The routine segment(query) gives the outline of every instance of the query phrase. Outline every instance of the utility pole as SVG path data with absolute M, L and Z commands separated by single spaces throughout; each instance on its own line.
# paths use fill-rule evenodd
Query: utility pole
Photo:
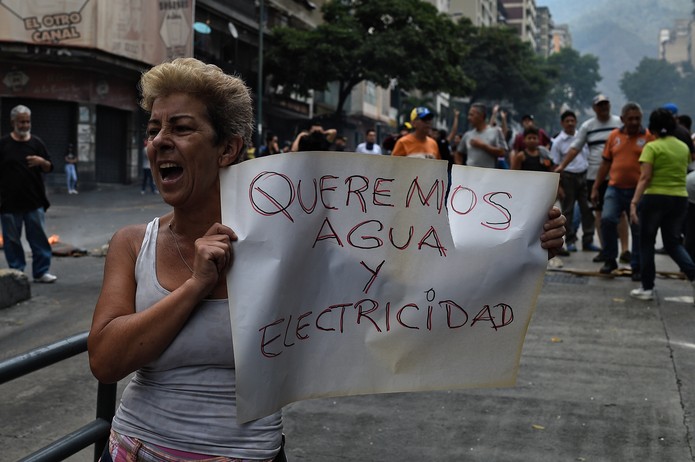
M 256 150 L 260 149 L 263 143 L 263 88 L 264 84 L 263 73 L 263 47 L 265 15 L 264 0 L 259 0 L 259 38 L 258 71 L 257 94 L 257 135 Z

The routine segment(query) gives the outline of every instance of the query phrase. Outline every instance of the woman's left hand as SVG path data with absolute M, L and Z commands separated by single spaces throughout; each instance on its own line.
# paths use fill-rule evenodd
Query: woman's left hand
M 631 223 L 635 225 L 639 225 L 639 218 L 637 208 L 637 204 L 631 202 L 630 207 L 630 219 Z
M 566 233 L 565 224 L 566 226 L 566 218 L 561 212 L 559 208 L 553 206 L 548 213 L 548 220 L 544 223 L 543 230 L 544 230 L 540 237 L 542 249 L 543 248 L 548 250 L 548 259 L 553 258 L 562 247 L 564 243 L 564 237 Z

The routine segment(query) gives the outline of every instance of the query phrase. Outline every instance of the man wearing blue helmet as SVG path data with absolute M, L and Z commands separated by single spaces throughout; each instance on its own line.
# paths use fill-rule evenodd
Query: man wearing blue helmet
M 393 156 L 421 157 L 425 158 L 440 159 L 439 149 L 437 143 L 430 135 L 434 115 L 427 107 L 416 107 L 411 111 L 410 118 L 410 122 L 413 128 L 412 132 L 398 139 L 391 154 Z
M 695 146 L 691 137 L 690 131 L 679 123 L 678 122 L 672 135 L 687 145 L 692 157 L 695 156 Z M 662 106 L 662 108 L 668 110 L 676 119 L 679 114 L 678 106 L 674 103 L 667 103 Z

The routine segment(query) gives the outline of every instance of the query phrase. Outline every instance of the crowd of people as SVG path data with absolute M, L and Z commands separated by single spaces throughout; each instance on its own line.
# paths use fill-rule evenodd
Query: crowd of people
M 353 149 L 345 147 L 345 138 L 318 125 L 299 133 L 294 142 L 284 151 L 327 150 L 347 150 L 361 153 L 441 159 L 450 163 L 477 167 L 554 172 L 561 174 L 557 200 L 568 222 L 566 243 L 558 255 L 568 257 L 578 250 L 578 241 L 581 237 L 581 250 L 595 253 L 594 259 L 599 274 L 609 275 L 620 269 L 619 264 L 629 265 L 632 280 L 642 282 L 642 287 L 631 295 L 643 299 L 653 299 L 653 259 L 656 231 L 644 228 L 652 222 L 647 205 L 655 199 L 669 202 L 678 197 L 683 206 L 675 208 L 681 215 L 668 217 L 666 225 L 661 223 L 662 248 L 655 250 L 670 255 L 690 280 L 691 272 L 684 254 L 695 260 L 695 174 L 686 177 L 692 168 L 680 164 L 670 179 L 673 189 L 655 189 L 651 177 L 638 197 L 643 197 L 645 218 L 630 208 L 640 205 L 633 200 L 645 170 L 656 166 L 655 160 L 642 155 L 646 145 L 662 146 L 665 136 L 684 144 L 690 155 L 695 156 L 691 132 L 692 118 L 680 113 L 676 104 L 668 103 L 646 115 L 638 103 L 630 102 L 622 107 L 619 115 L 613 114 L 609 98 L 600 93 L 592 101 L 593 116 L 580 123 L 576 112 L 567 109 L 559 117 L 562 129 L 551 136 L 543 128 L 537 127 L 533 114 L 524 114 L 520 119 L 520 130 L 514 134 L 509 113 L 495 105 L 490 112 L 484 104 L 472 103 L 467 113 L 468 131 L 458 132 L 459 111 L 455 111 L 449 132 L 435 127 L 435 114 L 427 107 L 413 107 L 405 123 L 378 143 L 376 130 L 368 128 L 362 141 Z M 674 126 L 658 126 L 662 136 L 652 124 L 651 116 L 658 113 L 669 114 Z M 280 153 L 275 137 L 275 149 L 261 148 L 263 153 Z M 649 127 L 642 126 L 644 117 L 650 117 Z M 669 143 L 671 155 L 677 143 Z M 339 148 L 333 140 L 343 139 Z M 676 230 L 667 230 L 672 224 Z
M 293 140 L 281 143 L 275 132 L 267 132 L 262 145 L 255 148 L 249 138 L 241 155 L 245 159 L 301 151 L 347 151 L 367 154 L 418 157 L 445 160 L 450 163 L 477 167 L 559 172 L 558 202 L 568 223 L 565 246 L 557 251 L 560 256 L 570 256 L 578 250 L 578 242 L 581 236 L 581 250 L 597 253 L 592 260 L 600 265 L 597 272 L 608 275 L 619 269 L 619 263 L 629 264 L 633 281 L 642 281 L 641 298 L 654 296 L 649 274 L 642 280 L 644 249 L 650 241 L 643 242 L 639 215 L 631 214 L 631 205 L 643 171 L 650 162 L 642 157 L 644 147 L 663 138 L 650 127 L 644 127 L 642 120 L 646 116 L 639 104 L 631 102 L 624 105 L 619 115 L 613 114 L 609 98 L 598 94 L 592 101 L 593 116 L 579 124 L 577 113 L 567 110 L 560 115 L 561 130 L 552 136 L 536 125 L 532 114 L 524 114 L 520 119 L 520 131 L 513 133 L 510 114 L 496 105 L 489 111 L 485 104 L 473 103 L 467 113 L 468 131 L 458 131 L 460 113 L 455 109 L 449 131 L 435 127 L 436 114 L 425 106 L 413 108 L 397 131 L 386 135 L 379 144 L 377 131 L 370 126 L 354 147 L 335 128 L 325 128 L 318 121 L 300 131 Z M 27 236 L 35 261 L 34 280 L 52 283 L 56 278 L 49 273 L 50 248 L 41 235 L 41 212 L 47 208 L 47 200 L 35 191 L 44 191 L 41 174 L 53 169 L 48 152 L 39 138 L 30 134 L 30 109 L 18 106 L 12 116 L 14 132 L 6 137 L 6 149 L 28 145 L 44 159 L 23 174 L 31 174 L 32 181 L 21 181 L 24 188 L 32 184 L 32 192 L 22 197 L 35 197 L 32 203 L 13 205 L 11 200 L 3 202 L 3 208 L 14 207 L 22 210 L 3 213 L 5 252 L 12 268 L 23 270 L 25 265 L 19 249 L 19 236 L 23 223 L 29 232 Z M 686 177 L 692 168 L 688 167 L 678 174 L 677 197 L 686 197 L 683 216 L 670 218 L 679 226 L 673 242 L 662 233 L 663 247 L 655 251 L 671 255 L 687 276 L 679 244 L 691 260 L 695 259 L 695 175 Z M 670 136 L 686 145 L 688 151 L 695 157 L 690 116 L 678 113 L 677 104 L 668 103 L 658 110 L 671 115 L 675 126 L 665 128 Z M 65 158 L 68 194 L 77 194 L 76 156 L 71 145 Z M 141 192 L 159 193 L 152 178 L 149 161 L 143 154 L 143 180 Z M 654 190 L 647 184 L 643 193 L 646 201 Z M 19 176 L 13 176 L 5 185 L 12 185 Z

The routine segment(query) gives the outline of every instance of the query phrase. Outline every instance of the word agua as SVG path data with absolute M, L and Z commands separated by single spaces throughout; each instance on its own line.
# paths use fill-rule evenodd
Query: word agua
M 291 314 L 288 318 L 280 318 L 260 328 L 260 353 L 267 358 L 276 358 L 284 351 L 295 346 L 297 342 L 308 342 L 312 335 L 342 334 L 349 330 L 356 330 L 359 326 L 381 333 L 388 333 L 395 329 L 427 330 L 460 329 L 466 326 L 470 328 L 485 326 L 496 331 L 514 322 L 513 308 L 507 304 L 485 305 L 471 318 L 468 310 L 451 300 L 443 300 L 431 305 L 434 298 L 434 291 L 429 289 L 427 298 L 429 303 L 425 309 L 414 303 L 408 303 L 396 308 L 390 302 L 380 305 L 378 301 L 366 298 L 353 303 L 342 303 L 329 306 L 315 314 L 313 310 L 302 313 L 295 320 Z M 433 326 L 434 322 L 443 323 L 445 326 Z
M 278 172 L 266 171 L 257 175 L 249 185 L 249 201 L 254 211 L 263 216 L 269 217 L 279 215 L 294 223 L 300 214 L 311 215 L 319 208 L 337 213 L 343 208 L 358 207 L 360 213 L 376 215 L 379 207 L 394 208 L 435 207 L 438 214 L 442 213 L 446 202 L 450 211 L 459 215 L 468 215 L 478 206 L 478 196 L 476 192 L 462 185 L 453 185 L 447 200 L 445 180 L 436 179 L 430 187 L 422 185 L 418 177 L 412 178 L 404 197 L 394 201 L 392 186 L 396 180 L 392 178 L 377 178 L 372 181 L 364 175 L 349 175 L 343 180 L 335 175 L 326 175 L 312 179 L 310 186 L 302 185 L 302 180 L 295 182 L 288 176 Z M 364 220 L 352 226 L 348 232 L 339 233 L 330 218 L 326 215 L 313 242 L 312 249 L 321 241 L 332 241 L 342 248 L 346 245 L 360 249 L 372 249 L 382 247 L 388 242 L 397 250 L 406 250 L 413 241 L 415 226 L 408 226 L 407 238 L 396 238 L 396 234 L 406 235 L 402 232 L 398 233 L 392 227 L 386 228 L 380 219 Z M 509 228 L 512 218 L 508 207 L 498 201 L 498 195 L 511 200 L 511 194 L 504 192 L 496 191 L 483 194 L 483 203 L 501 215 L 500 221 L 484 221 L 479 224 L 492 230 L 503 230 Z M 426 246 L 437 250 L 441 256 L 446 256 L 447 249 L 443 245 L 436 228 L 431 225 L 419 230 L 418 251 Z

